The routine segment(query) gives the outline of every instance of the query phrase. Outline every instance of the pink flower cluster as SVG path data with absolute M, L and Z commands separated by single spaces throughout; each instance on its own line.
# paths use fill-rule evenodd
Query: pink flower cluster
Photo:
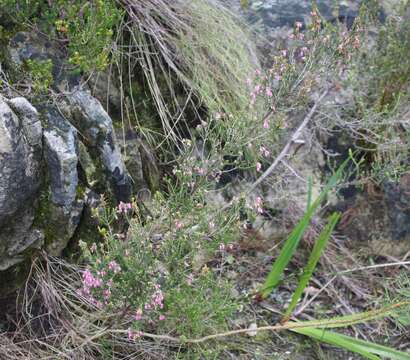
M 130 328 L 128 330 L 128 339 L 131 340 L 135 341 L 136 340 L 142 336 L 143 334 L 143 332 L 141 331 L 135 331 Z
M 109 262 L 108 266 L 109 270 L 110 270 L 115 274 L 121 271 L 121 268 L 118 263 L 114 260 L 113 260 Z
M 164 308 L 164 297 L 163 293 L 159 284 L 154 285 L 155 290 L 151 297 L 150 301 L 144 304 L 143 308 L 138 308 L 133 315 L 132 320 L 139 321 L 143 320 L 144 310 L 147 314 L 147 316 L 153 311 L 159 310 Z M 128 338 L 131 340 L 136 340 L 142 335 L 142 331 L 135 331 L 130 328 L 128 331 Z M 161 314 L 158 316 L 158 320 L 161 321 L 165 320 L 165 315 Z
M 131 203 L 124 203 L 121 200 L 116 209 L 117 213 L 122 214 L 126 214 L 132 210 L 133 206 L 133 204 Z
M 121 271 L 121 267 L 113 259 L 108 265 L 108 270 L 104 270 L 104 269 L 97 271 L 96 275 L 93 274 L 90 269 L 84 270 L 82 274 L 82 287 L 76 291 L 78 294 L 85 297 L 89 302 L 95 306 L 100 309 L 107 305 L 112 293 L 113 280 L 113 276 Z
M 261 197 L 257 197 L 255 200 L 254 205 L 254 207 L 259 214 L 262 214 L 264 212 L 263 207 L 263 201 Z
M 260 154 L 265 157 L 268 157 L 270 155 L 270 151 L 264 146 L 260 146 Z

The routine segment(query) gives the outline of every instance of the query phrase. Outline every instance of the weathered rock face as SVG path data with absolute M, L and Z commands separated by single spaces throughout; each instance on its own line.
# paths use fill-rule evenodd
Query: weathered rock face
M 34 217 L 34 209 L 32 205 L 36 198 L 41 184 L 42 129 L 36 109 L 24 98 L 17 98 L 8 102 L 0 96 L 0 229 L 0 270 L 3 270 L 20 261 L 22 252 L 30 247 L 42 245 L 42 233 L 32 228 Z
M 399 257 L 405 255 L 410 249 L 410 173 L 403 176 L 401 180 L 397 182 L 389 182 L 384 184 L 377 192 L 372 187 L 363 193 L 359 193 L 352 198 L 338 204 L 338 210 L 342 210 L 343 214 L 338 230 L 349 237 L 353 247 L 360 247 L 361 251 L 374 255 L 385 256 L 394 256 Z
M 7 93 L 10 100 L 0 96 L 0 273 L 27 259 L 34 249 L 45 249 L 50 255 L 59 256 L 71 239 L 90 235 L 94 223 L 91 219 L 91 208 L 98 206 L 98 200 L 102 194 L 109 195 L 112 201 L 128 201 L 150 182 L 144 180 L 144 161 L 150 161 L 149 169 L 155 167 L 155 159 L 136 137 L 126 148 L 132 159 L 126 162 L 132 167 L 132 172 L 137 178 L 133 182 L 125 165 L 112 120 L 99 100 L 93 96 L 87 88 L 79 86 L 80 77 L 67 73 L 65 66 L 64 55 L 57 45 L 40 35 L 33 33 L 19 32 L 12 38 L 4 56 L 7 60 L 7 71 L 11 68 L 18 72 L 27 60 L 52 60 L 53 91 L 59 95 L 55 99 L 47 98 L 43 95 L 32 98 L 34 106 L 25 98 L 16 96 L 11 88 Z M 121 107 L 119 91 L 114 87 L 107 87 L 104 83 L 109 77 L 102 75 L 92 83 L 93 93 L 102 99 L 106 97 L 105 106 L 116 111 Z
M 131 185 L 129 176 L 124 164 L 118 144 L 111 119 L 103 108 L 100 102 L 91 96 L 89 92 L 82 90 L 77 90 L 68 98 L 72 106 L 73 118 L 75 125 L 80 131 L 88 145 L 93 147 L 101 161 L 104 169 L 109 178 L 111 184 L 116 198 L 122 201 L 129 201 L 131 194 Z
M 48 228 L 53 230 L 53 238 L 49 239 L 48 250 L 52 255 L 59 255 L 73 235 L 75 230 L 79 224 L 84 203 L 83 199 L 77 199 L 78 175 L 77 167 L 78 165 L 78 145 L 77 132 L 73 126 L 66 120 L 62 116 L 55 107 L 48 106 L 44 111 L 44 116 L 47 123 L 47 127 L 44 132 L 44 149 L 45 159 L 47 166 L 51 196 L 50 203 L 50 216 L 48 220 Z

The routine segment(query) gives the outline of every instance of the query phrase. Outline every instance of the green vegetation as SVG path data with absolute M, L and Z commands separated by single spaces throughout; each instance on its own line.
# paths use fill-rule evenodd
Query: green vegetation
M 262 238 L 254 224 L 271 220 L 275 211 L 265 194 L 282 188 L 280 197 L 292 199 L 286 187 L 288 163 L 296 156 L 298 148 L 280 155 L 292 136 L 291 146 L 302 144 L 302 134 L 293 132 L 305 120 L 311 132 L 336 137 L 343 133 L 350 140 L 348 156 L 357 155 L 355 181 L 396 179 L 409 170 L 404 160 L 409 142 L 398 143 L 396 139 L 410 139 L 408 130 L 400 127 L 401 116 L 409 110 L 408 86 L 409 82 L 409 22 L 399 16 L 382 23 L 365 7 L 350 31 L 342 25 L 325 22 L 314 8 L 311 25 L 302 33 L 300 24 L 296 23 L 287 48 L 275 49 L 268 69 L 260 69 L 248 30 L 222 6 L 206 1 L 161 0 L 131 1 L 20 1 L 0 0 L 0 5 L 19 28 L 35 26 L 63 45 L 68 54 L 66 62 L 70 69 L 87 76 L 94 71 L 106 70 L 118 77 L 123 97 L 122 123 L 137 128 L 156 150 L 163 163 L 163 177 L 158 191 L 146 202 L 121 203 L 114 208 L 105 202 L 94 212 L 102 242 L 80 242 L 81 254 L 80 264 L 69 264 L 60 259 L 40 258 L 34 261 L 31 278 L 26 287 L 17 342 L 0 333 L 0 350 L 10 358 L 51 358 L 117 359 L 128 358 L 222 359 L 235 356 L 258 358 L 258 351 L 269 353 L 278 346 L 270 332 L 288 330 L 375 359 L 383 356 L 398 359 L 409 358 L 407 354 L 349 336 L 352 329 L 364 332 L 357 325 L 391 316 L 404 327 L 409 319 L 393 315 L 396 304 L 408 310 L 408 286 L 404 287 L 405 301 L 392 295 L 387 306 L 377 307 L 385 295 L 359 298 L 362 308 L 380 309 L 339 317 L 339 312 L 353 310 L 325 288 L 341 273 L 329 264 L 347 256 L 345 252 L 327 252 L 332 233 L 339 219 L 339 213 L 331 215 L 326 226 L 317 214 L 340 180 L 345 180 L 346 161 L 337 157 L 342 164 L 318 192 L 319 196 L 312 202 L 313 185 L 309 185 L 307 207 L 286 213 L 282 219 L 290 233 L 282 246 L 271 238 Z M 26 64 L 34 92 L 45 95 L 52 81 L 52 62 L 32 60 Z M 294 317 L 303 315 L 296 307 L 302 301 L 309 310 L 308 317 L 330 312 L 329 318 L 301 323 Z M 285 268 L 292 268 L 292 274 L 307 263 L 296 289 L 291 281 L 281 282 Z M 336 93 L 347 94 L 342 105 L 316 99 L 324 89 L 334 97 Z M 324 300 L 307 302 L 308 291 L 323 292 Z M 359 287 L 344 273 L 345 290 Z M 233 176 L 240 190 L 233 190 L 224 184 Z M 305 237 L 312 228 L 317 240 L 312 246 Z M 323 330 L 342 326 L 347 335 Z M 254 187 L 252 181 L 264 177 L 264 187 Z M 50 209 L 41 209 L 41 221 L 47 221 Z M 275 173 L 263 172 L 275 163 L 279 165 Z
M 36 94 L 48 92 L 49 88 L 53 81 L 52 70 L 53 65 L 51 60 L 50 59 L 46 60 L 27 60 L 26 67 L 29 74 L 33 89 Z
M 10 21 L 14 22 L 16 27 L 30 29 L 34 24 L 51 38 L 67 44 L 69 55 L 68 61 L 76 69 L 89 72 L 96 70 L 103 70 L 108 66 L 114 40 L 113 39 L 114 33 L 121 19 L 121 12 L 117 7 L 114 0 L 100 0 L 86 1 L 80 0 L 70 1 L 60 0 L 51 2 L 42 0 L 16 1 L 11 0 L 0 0 L 0 10 L 8 16 Z

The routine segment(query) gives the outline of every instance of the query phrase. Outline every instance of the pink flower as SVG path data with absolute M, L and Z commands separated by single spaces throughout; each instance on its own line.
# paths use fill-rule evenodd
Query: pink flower
M 266 147 L 262 146 L 260 148 L 260 152 L 262 156 L 267 157 L 271 154 L 270 153 L 268 149 Z
M 111 294 L 111 292 L 110 288 L 108 288 L 104 290 L 103 293 L 104 297 L 106 300 L 110 298 Z
M 269 129 L 269 120 L 266 118 L 263 123 L 263 128 L 265 129 Z
M 181 221 L 177 220 L 175 222 L 175 226 L 177 230 L 181 229 L 183 227 L 183 223 Z
M 134 319 L 138 321 L 142 319 L 142 313 L 143 313 L 141 308 L 139 308 L 136 312 L 134 318 Z
M 161 321 L 165 320 L 165 316 L 161 314 L 159 317 L 160 322 Z
M 186 279 L 188 285 L 191 286 L 193 282 L 194 278 L 193 274 L 189 274 L 187 277 L 187 281 Z
M 298 21 L 295 23 L 295 26 L 300 29 L 303 25 L 303 23 Z
M 90 252 L 93 253 L 97 251 L 97 247 L 96 243 L 93 243 L 90 248 Z
M 123 213 L 125 214 L 132 209 L 132 204 L 130 203 L 125 203 L 121 201 L 120 202 L 117 207 L 116 211 L 120 214 Z
M 214 221 L 210 221 L 208 224 L 210 230 L 214 230 L 215 229 L 215 225 Z
M 266 94 L 269 98 L 273 96 L 272 90 L 268 87 L 266 89 Z
M 281 53 L 283 57 L 286 57 L 287 55 L 287 50 L 282 50 Z
M 131 340 L 135 340 L 143 335 L 144 334 L 140 331 L 134 332 L 133 331 L 130 327 L 127 332 L 128 336 L 128 339 Z
M 257 197 L 255 200 L 254 207 L 256 208 L 257 212 L 261 214 L 263 213 L 263 209 L 262 207 L 263 201 L 261 197 Z
M 163 304 L 164 297 L 163 294 L 161 290 L 157 290 L 152 296 L 152 305 L 154 308 L 158 307 L 162 309 L 164 305 Z
M 222 242 L 219 246 L 219 250 L 222 251 L 226 250 L 225 249 L 225 246 Z
M 115 273 L 117 273 L 121 271 L 121 268 L 115 260 L 113 260 L 108 264 L 108 268 Z
M 257 162 L 256 165 L 256 171 L 259 172 L 260 172 L 262 168 L 262 164 L 259 162 Z

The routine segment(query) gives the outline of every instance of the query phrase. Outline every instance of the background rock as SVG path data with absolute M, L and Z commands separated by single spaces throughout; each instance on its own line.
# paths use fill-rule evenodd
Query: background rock
M 95 221 L 90 219 L 92 213 L 91 208 L 98 205 L 97 199 L 104 193 L 114 206 L 119 201 L 129 202 L 131 196 L 149 188 L 157 188 L 159 181 L 159 173 L 155 160 L 148 147 L 143 144 L 136 134 L 124 141 L 123 152 L 132 173 L 131 178 L 124 162 L 120 144 L 116 136 L 113 121 L 107 111 L 118 117 L 121 109 L 121 96 L 112 76 L 104 72 L 94 74 L 83 87 L 79 86 L 81 77 L 68 71 L 66 55 L 57 43 L 36 32 L 19 32 L 12 36 L 2 58 L 7 60 L 5 68 L 30 88 L 30 77 L 26 76 L 25 67 L 28 60 L 52 60 L 52 91 L 47 95 L 27 92 L 27 98 L 17 97 L 11 87 L 7 93 L 10 101 L 0 96 L 0 270 L 5 270 L 28 258 L 34 249 L 45 249 L 52 255 L 59 256 L 71 240 L 93 237 L 93 242 L 97 236 Z M 58 96 L 50 97 L 51 92 Z M 92 89 L 93 96 L 88 88 Z
M 0 229 L 0 270 L 3 270 L 22 260 L 20 253 L 31 246 L 42 243 L 42 233 L 32 228 L 34 217 L 34 210 L 33 206 L 41 184 L 41 160 L 42 148 L 40 139 L 42 130 L 36 110 L 26 100 L 21 98 L 8 102 L 20 116 L 13 111 L 4 98 L 0 96 Z

